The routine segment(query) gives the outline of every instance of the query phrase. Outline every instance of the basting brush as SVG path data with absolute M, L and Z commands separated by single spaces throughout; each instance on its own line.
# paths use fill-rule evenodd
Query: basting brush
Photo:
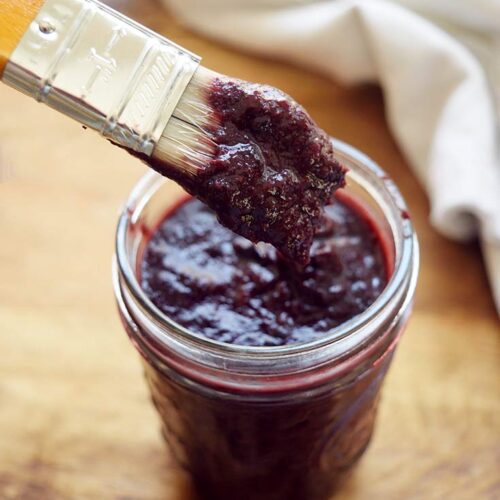
M 223 224 L 253 241 L 264 241 L 275 245 L 286 258 L 305 264 L 308 260 L 310 246 L 324 206 L 332 199 L 333 192 L 344 183 L 344 170 L 334 159 L 330 138 L 317 127 L 306 112 L 288 96 L 276 89 L 223 76 L 200 65 L 199 57 L 95 0 L 0 0 L 0 77 L 3 82 L 69 116 L 140 158 L 161 173 L 175 180 L 214 209 Z

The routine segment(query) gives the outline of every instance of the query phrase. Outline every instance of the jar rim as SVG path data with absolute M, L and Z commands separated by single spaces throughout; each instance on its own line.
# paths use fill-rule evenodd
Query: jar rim
M 114 272 L 114 283 L 116 295 L 120 296 L 121 278 L 140 310 L 148 315 L 154 323 L 161 328 L 168 329 L 163 340 L 173 333 L 177 340 L 206 350 L 223 354 L 263 359 L 298 355 L 330 345 L 338 343 L 365 328 L 386 309 L 388 305 L 403 289 L 407 289 L 403 301 L 409 303 L 414 293 L 418 271 L 418 245 L 411 220 L 408 216 L 407 206 L 398 188 L 382 168 L 362 152 L 342 141 L 332 138 L 335 154 L 340 161 L 350 165 L 348 175 L 357 175 L 351 166 L 356 165 L 369 179 L 356 179 L 369 193 L 380 207 L 385 203 L 388 210 L 384 215 L 391 215 L 388 221 L 392 232 L 401 235 L 395 247 L 394 270 L 384 290 L 366 310 L 332 329 L 316 340 L 276 346 L 248 346 L 226 343 L 208 338 L 178 324 L 157 308 L 144 292 L 137 278 L 135 267 L 127 256 L 126 244 L 127 232 L 151 197 L 166 180 L 155 172 L 149 172 L 141 178 L 128 197 L 120 216 L 116 233 L 116 264 Z M 408 281 L 408 272 L 412 275 Z M 156 338 L 161 342 L 163 338 Z

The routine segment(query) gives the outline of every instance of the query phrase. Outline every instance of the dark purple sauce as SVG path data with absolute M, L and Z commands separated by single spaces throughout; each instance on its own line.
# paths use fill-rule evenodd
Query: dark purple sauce
M 214 156 L 196 177 L 184 175 L 170 166 L 151 159 L 146 159 L 150 166 L 180 183 L 184 188 L 212 208 L 223 225 L 254 242 L 263 241 L 274 245 L 286 259 L 303 264 L 309 262 L 309 250 L 324 208 L 337 188 L 344 186 L 345 169 L 335 160 L 330 139 L 312 120 L 304 109 L 283 93 L 271 87 L 232 80 L 215 79 L 206 97 L 214 112 L 214 122 L 219 124 L 210 131 L 215 147 Z
M 296 266 L 281 258 L 274 247 L 263 243 L 255 245 L 219 224 L 213 212 L 199 201 L 193 199 L 182 204 L 162 222 L 147 244 L 142 261 L 141 276 L 143 289 L 157 307 L 178 323 L 209 338 L 229 343 L 258 346 L 274 346 L 317 339 L 333 328 L 362 312 L 373 303 L 387 283 L 387 264 L 379 237 L 364 214 L 344 195 L 331 206 L 327 207 L 311 248 L 311 259 L 307 267 Z
M 163 421 L 163 432 L 171 453 L 177 463 L 190 473 L 200 498 L 204 500 L 324 500 L 333 499 L 332 494 L 341 487 L 368 445 L 372 434 L 382 382 L 392 357 L 392 350 L 379 359 L 361 376 L 352 379 L 347 383 L 334 378 L 320 391 L 301 392 L 283 397 L 273 397 L 256 400 L 249 394 L 240 399 L 229 397 L 223 393 L 199 391 L 195 384 L 182 384 L 177 377 L 164 375 L 151 365 L 146 364 L 145 372 L 151 389 L 153 401 Z

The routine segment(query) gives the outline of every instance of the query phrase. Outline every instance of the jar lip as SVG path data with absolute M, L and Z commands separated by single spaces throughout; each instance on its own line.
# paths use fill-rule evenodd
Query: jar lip
M 126 202 L 119 219 L 116 234 L 116 258 L 120 276 L 142 311 L 147 312 L 155 323 L 169 330 L 165 335 L 175 334 L 177 339 L 206 350 L 218 352 L 222 354 L 263 358 L 287 355 L 296 355 L 336 343 L 369 324 L 373 318 L 380 314 L 404 286 L 408 271 L 413 268 L 413 274 L 408 295 L 410 299 L 415 288 L 418 265 L 418 246 L 412 222 L 408 215 L 406 203 L 395 184 L 382 168 L 366 155 L 343 141 L 332 138 L 335 153 L 341 162 L 355 164 L 371 177 L 365 184 L 375 184 L 385 201 L 389 201 L 391 211 L 401 223 L 401 249 L 395 248 L 394 270 L 384 290 L 366 310 L 325 333 L 322 337 L 313 341 L 301 342 L 279 346 L 247 346 L 227 343 L 211 339 L 190 330 L 175 322 L 154 305 L 144 292 L 138 281 L 134 267 L 127 256 L 126 246 L 127 230 L 137 219 L 140 213 L 150 198 L 167 179 L 152 171 L 144 175 L 135 186 Z M 392 233 L 395 228 L 390 223 Z M 115 280 L 117 292 L 119 286 Z M 376 200 L 379 205 L 381 200 Z

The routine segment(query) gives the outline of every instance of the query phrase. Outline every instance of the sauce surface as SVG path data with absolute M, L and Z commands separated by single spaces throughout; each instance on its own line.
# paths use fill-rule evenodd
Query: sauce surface
M 255 245 L 220 224 L 213 211 L 196 199 L 189 199 L 168 215 L 153 234 L 145 249 L 141 265 L 141 281 L 143 289 L 155 305 L 173 320 L 191 330 L 212 339 L 228 343 L 253 346 L 274 346 L 315 340 L 331 329 L 362 312 L 371 305 L 386 285 L 388 272 L 385 256 L 380 239 L 367 215 L 358 208 L 347 196 L 343 196 L 327 207 L 318 227 L 312 244 L 310 261 L 306 266 L 295 265 L 282 258 L 273 246 L 263 243 Z

